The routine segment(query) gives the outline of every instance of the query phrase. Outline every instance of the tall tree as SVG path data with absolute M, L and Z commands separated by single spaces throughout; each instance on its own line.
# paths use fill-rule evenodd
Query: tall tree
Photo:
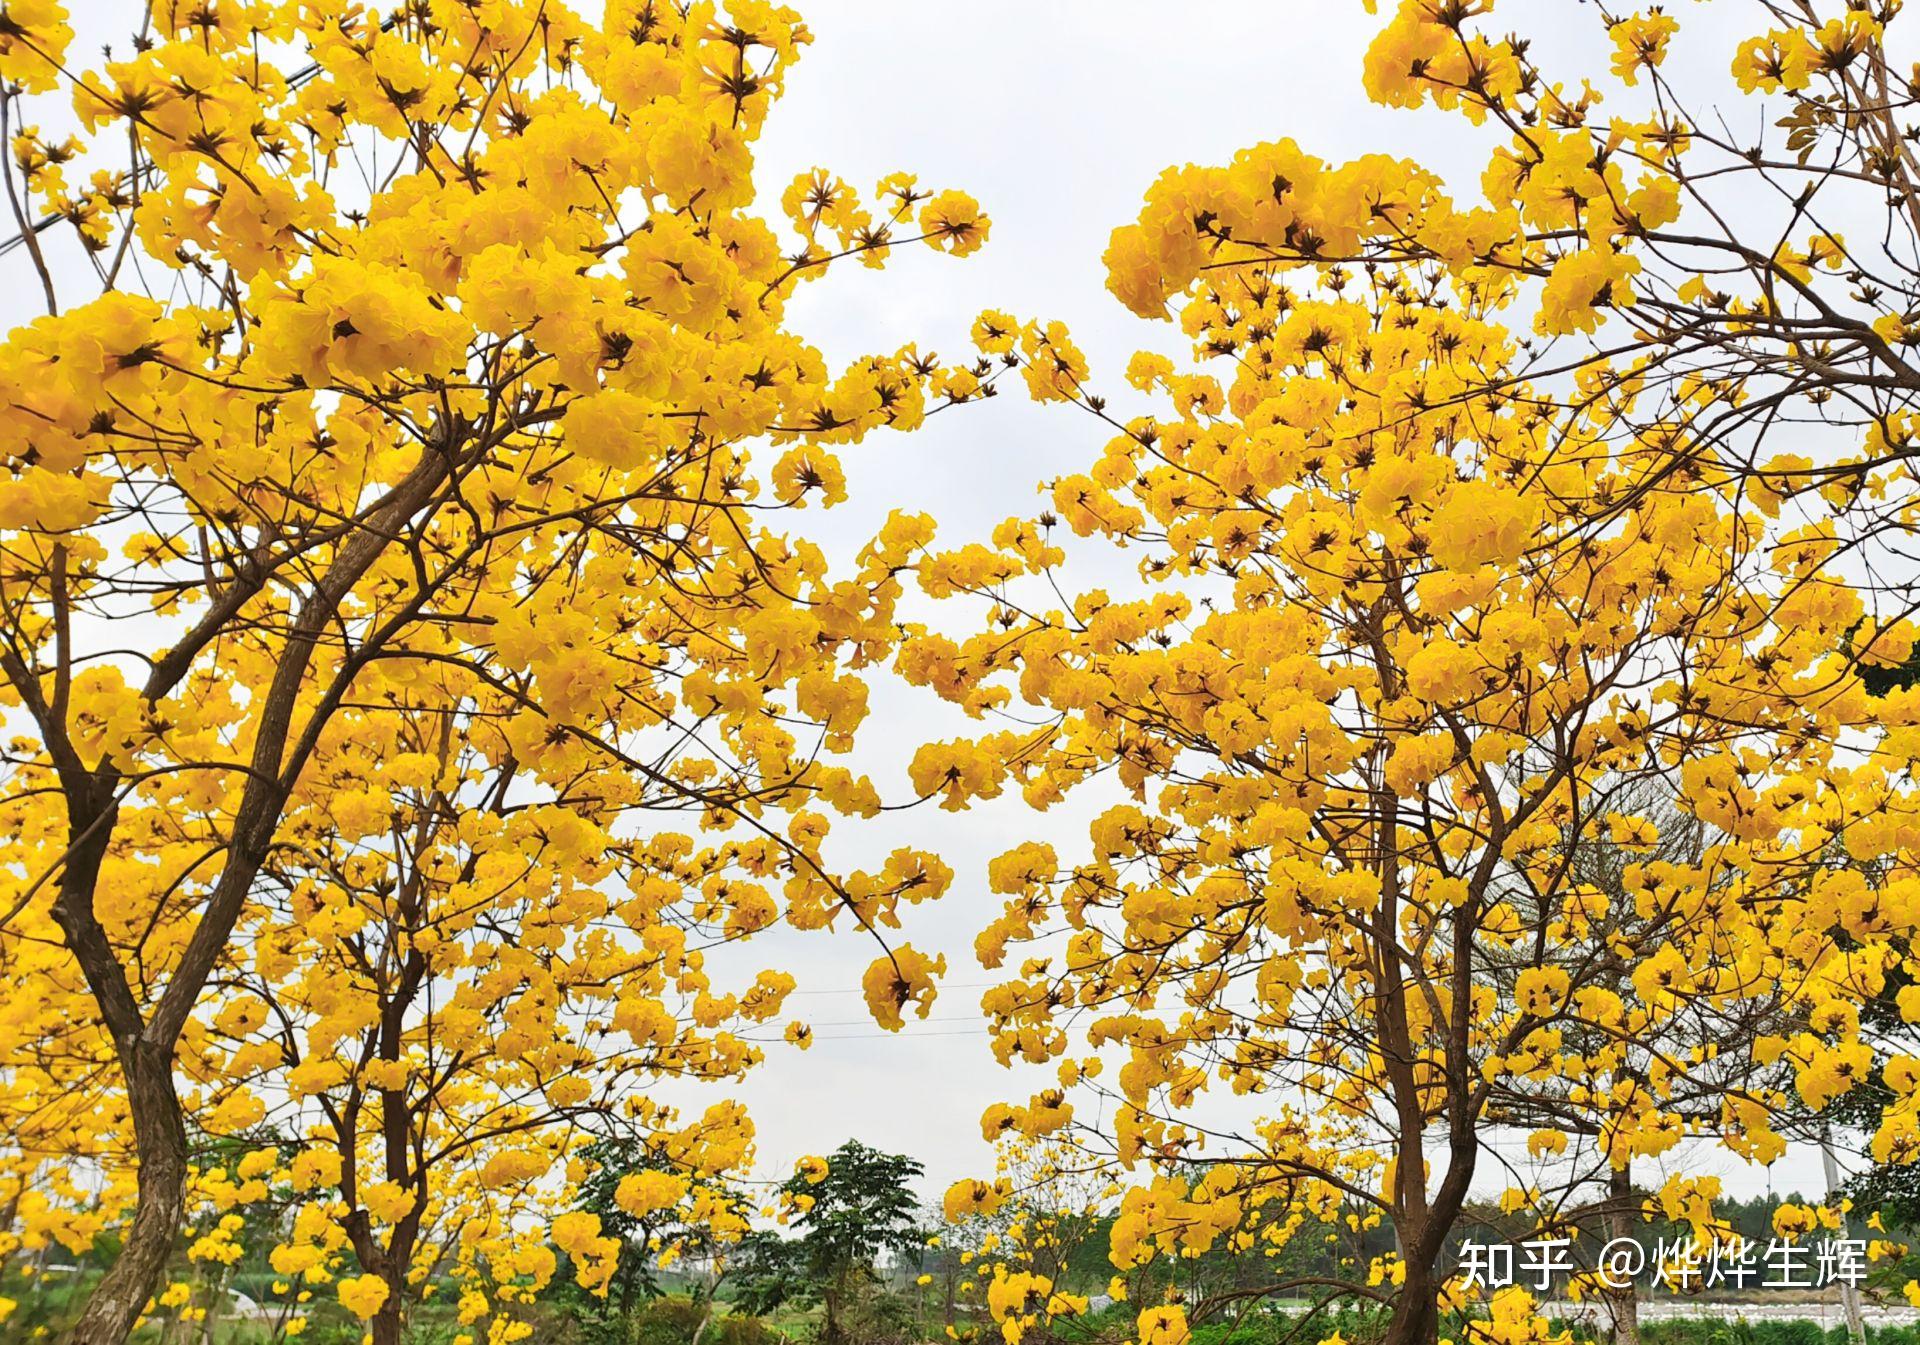
M 1170 169 L 1108 250 L 1111 288 L 1143 316 L 1175 310 L 1201 368 L 1144 352 L 1126 370 L 1142 409 L 1118 414 L 1062 327 L 986 314 L 976 330 L 983 351 L 1020 368 L 1035 397 L 1077 405 L 1110 436 L 1085 469 L 1055 479 L 1048 514 L 1005 522 L 988 544 L 925 553 L 918 576 L 929 594 L 984 600 L 973 635 L 923 629 L 899 657 L 906 675 L 979 714 L 1008 707 L 1018 726 L 920 750 L 912 769 L 918 791 L 956 808 L 1016 785 L 1039 807 L 1101 779 L 1121 797 L 1092 823 L 1080 857 L 1035 840 L 994 860 L 989 880 L 1009 901 L 977 945 L 988 967 L 1026 953 L 984 1001 L 1003 1057 L 1058 1061 L 1061 1086 L 1012 1109 L 1022 1130 L 1074 1133 L 1135 1177 L 1111 1236 L 1116 1266 L 1202 1253 L 1258 1225 L 1278 1247 L 1305 1230 L 1384 1221 L 1398 1249 L 1336 1276 L 1279 1278 L 1269 1290 L 1379 1306 L 1392 1345 L 1432 1343 L 1461 1287 L 1444 1261 L 1503 1105 L 1551 1080 L 1616 1166 L 1670 1152 L 1702 1128 L 1734 1155 L 1777 1156 L 1781 1117 L 1842 1095 L 1864 1073 L 1857 1007 L 1901 961 L 1916 921 L 1911 724 L 1920 700 L 1872 701 L 1855 664 L 1904 659 L 1911 637 L 1884 593 L 1839 564 L 1832 528 L 1853 494 L 1782 496 L 1715 454 L 1716 418 L 1758 395 L 1700 373 L 1657 382 L 1650 367 L 1669 347 L 1622 320 L 1568 370 L 1513 325 L 1517 312 L 1548 337 L 1594 332 L 1629 263 L 1592 240 L 1634 241 L 1672 220 L 1677 191 L 1650 130 L 1630 174 L 1538 84 L 1538 112 L 1513 130 L 1545 155 L 1536 173 L 1489 176 L 1490 200 L 1457 206 L 1432 174 L 1385 156 L 1329 166 L 1288 141 L 1252 147 L 1223 167 Z M 1654 850 L 1663 825 L 1648 796 L 1678 798 L 1698 847 L 1629 864 L 1617 896 L 1586 880 L 1573 860 L 1601 839 Z M 1076 591 L 1061 526 L 1137 554 L 1141 591 Z M 1373 51 L 1375 75 L 1412 32 L 1443 44 L 1476 7 L 1408 2 Z M 1672 1217 L 1713 1238 L 1716 1181 L 1680 1170 L 1656 1194 Z M 1449 79 L 1448 100 L 1493 102 L 1477 38 L 1453 66 L 1420 50 L 1415 79 Z M 1263 1122 L 1222 1130 L 1206 1105 L 1216 1085 L 1270 1100 Z M 1831 846 L 1899 856 L 1888 882 L 1824 862 Z M 1518 1290 L 1493 1301 L 1503 1335 L 1547 1330 Z M 1142 1340 L 1179 1341 L 1188 1325 L 1178 1304 L 1143 1311 Z M 1102 1124 L 1085 1124 L 1074 1092 L 1103 1094 Z M 1880 464 L 1870 496 L 1893 498 L 1901 469 Z M 1888 1117 L 1887 1143 L 1906 1146 L 1911 1115 Z M 1126 1060 L 1107 1083 L 1105 1050 Z
M 753 212 L 752 145 L 808 33 L 793 12 L 753 0 L 722 7 L 611 0 L 589 19 L 555 0 L 425 0 L 378 15 L 351 5 L 162 2 L 125 8 L 133 40 L 93 70 L 82 66 L 60 3 L 9 6 L 0 28 L 0 132 L 9 138 L 13 261 L 48 311 L 0 343 L 0 671 L 16 732 L 2 813 L 12 846 L 0 921 L 8 997 L 74 1009 L 58 1062 L 14 1036 L 0 1077 L 118 1091 L 126 1117 L 86 1142 L 139 1185 L 121 1253 L 73 1334 L 79 1345 L 121 1341 L 155 1288 L 182 1216 L 188 1107 L 219 1092 L 212 1130 L 245 1123 L 265 1092 L 221 1081 L 279 1067 L 346 1149 L 338 1192 L 363 1273 L 343 1295 L 389 1345 L 436 1151 L 413 1126 L 458 1089 L 438 1072 L 488 1061 L 486 1086 L 545 1098 L 511 1124 L 534 1127 L 592 1014 L 602 960 L 632 968 L 669 998 L 630 997 L 624 1031 L 683 1052 L 682 1012 L 733 1066 L 746 1062 L 720 1027 L 683 926 L 889 925 L 895 903 L 936 893 L 941 870 L 911 854 L 866 880 L 835 875 L 819 853 L 826 812 L 870 814 L 879 804 L 868 782 L 833 762 L 866 712 L 860 671 L 890 647 L 896 583 L 884 548 L 838 576 L 788 519 L 845 494 L 835 448 L 973 394 L 978 380 L 908 349 L 835 371 L 783 323 L 793 288 L 846 255 L 878 264 L 897 243 L 971 252 L 988 228 L 973 201 L 889 176 L 867 204 L 827 173 L 806 176 L 783 197 L 798 240 L 785 242 Z M 932 995 L 928 961 L 904 947 L 883 953 L 889 1012 Z M 43 138 L 35 101 L 55 95 L 78 110 L 78 138 Z M 612 879 L 641 955 L 599 931 Z M 185 1056 L 203 1012 L 221 1040 Z M 431 1049 L 419 1037 L 426 1002 L 441 1006 Z M 534 944 L 499 923 L 523 914 Z
M 593 1340 L 625 1341 L 636 1306 L 666 1291 L 663 1269 L 670 1264 L 684 1275 L 703 1314 L 691 1345 L 699 1345 L 717 1309 L 720 1283 L 743 1257 L 742 1245 L 751 1242 L 751 1202 L 743 1191 L 719 1181 L 702 1182 L 697 1215 L 686 1201 L 663 1205 L 641 1195 L 650 1189 L 674 1192 L 687 1183 L 687 1166 L 645 1132 L 602 1137 L 587 1145 L 577 1156 L 592 1169 L 579 1183 L 574 1218 L 561 1217 L 560 1226 L 578 1228 L 586 1235 L 575 1238 L 576 1282 L 568 1296 Z M 602 1237 L 617 1240 L 620 1249 L 606 1281 L 592 1258 L 592 1242 Z

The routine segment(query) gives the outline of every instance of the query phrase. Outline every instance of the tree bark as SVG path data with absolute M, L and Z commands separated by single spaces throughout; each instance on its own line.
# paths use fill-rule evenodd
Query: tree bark
M 1394 1307 L 1381 1345 L 1435 1345 L 1439 1338 L 1438 1289 L 1431 1266 L 1408 1261 L 1404 1282 L 1394 1300 Z M 1407 1239 L 1417 1246 L 1419 1238 Z
M 337 677 L 297 739 L 292 733 L 302 682 L 320 640 L 343 600 L 388 546 L 397 527 L 424 505 L 451 470 L 452 430 L 448 429 L 342 544 L 326 574 L 305 597 L 261 706 L 249 775 L 234 822 L 228 859 L 150 1017 L 144 1014 L 94 906 L 100 871 L 115 830 L 121 774 L 110 765 L 86 766 L 71 743 L 59 694 L 50 705 L 38 692 L 39 680 L 14 654 L 0 654 L 0 666 L 38 723 L 66 794 L 70 845 L 53 911 L 114 1041 L 127 1090 L 137 1158 L 138 1198 L 122 1252 L 90 1296 L 67 1340 L 69 1345 L 122 1345 L 163 1275 L 183 1217 L 187 1148 L 184 1118 L 171 1075 L 175 1045 L 239 917 L 244 899 L 269 850 L 285 801 L 320 730 L 352 679 L 352 664 Z M 154 668 L 144 696 L 154 702 L 190 669 L 192 655 L 219 631 L 203 624 Z M 234 583 L 242 596 L 258 589 L 259 582 L 250 575 Z
M 713 1319 L 715 1312 L 715 1301 L 709 1297 L 699 1323 L 690 1341 L 690 1345 L 700 1345 Z
M 1609 1182 L 1609 1210 L 1607 1220 L 1610 1236 L 1616 1238 L 1632 1236 L 1634 1223 L 1634 1203 L 1630 1164 L 1611 1170 Z M 1612 1317 L 1614 1345 L 1639 1345 L 1637 1285 L 1630 1279 L 1626 1285 L 1606 1291 Z
M 829 1279 L 823 1295 L 824 1324 L 822 1338 L 825 1345 L 840 1345 L 841 1337 L 839 1322 L 839 1312 L 841 1275 L 837 1270 Z
M 229 1299 L 227 1291 L 227 1271 L 223 1269 L 214 1279 L 210 1300 L 207 1304 L 200 1325 L 199 1338 L 202 1345 L 213 1345 L 215 1328 Z
M 1866 1338 L 1858 1285 L 1843 1282 L 1840 1286 L 1840 1294 L 1850 1345 L 1865 1345 Z M 1841 1181 L 1829 1123 L 1822 1121 L 1820 1140 L 1828 1202 L 1837 1207 Z M 1841 1231 L 1844 1236 L 1852 1236 L 1844 1218 Z
M 402 1338 L 402 1292 L 395 1289 L 389 1276 L 389 1293 L 387 1299 L 370 1323 L 372 1345 L 400 1345 Z
M 130 1108 L 139 1155 L 137 1204 L 123 1250 L 93 1291 L 68 1337 L 69 1345 L 122 1345 L 162 1277 L 183 1217 L 187 1158 L 187 1136 L 173 1082 L 171 1051 L 137 1040 L 123 1054 Z

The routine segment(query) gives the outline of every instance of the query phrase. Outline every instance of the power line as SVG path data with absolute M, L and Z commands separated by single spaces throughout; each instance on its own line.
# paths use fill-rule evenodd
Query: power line
M 974 1028 L 925 1032 L 920 1032 L 909 1029 L 893 1032 L 883 1030 L 864 1033 L 846 1033 L 816 1034 L 810 1038 L 814 1041 L 883 1040 L 907 1041 L 933 1037 L 978 1036 L 994 1036 L 992 1030 L 984 1028 Z M 742 1040 L 768 1044 L 787 1044 L 785 1037 L 747 1037 Z
M 848 1020 L 801 1020 L 805 1026 L 812 1027 L 871 1026 L 874 1020 L 870 1017 Z M 921 1019 L 916 1018 L 909 1021 L 916 1023 L 945 1024 L 977 1022 L 977 1017 L 970 1015 Z
M 857 988 L 841 988 L 837 989 L 798 989 L 788 992 L 788 996 L 813 995 L 863 995 L 865 991 Z M 965 983 L 935 982 L 935 988 L 941 990 L 953 990 L 995 987 L 1005 983 L 997 981 Z
M 877 1031 L 868 1033 L 830 1034 L 814 1038 L 816 1040 L 852 1040 L 875 1039 L 906 1040 L 928 1037 L 969 1036 L 989 1036 L 994 1034 L 988 1028 L 967 1029 L 927 1032 L 917 1032 L 904 1029 L 898 1032 Z

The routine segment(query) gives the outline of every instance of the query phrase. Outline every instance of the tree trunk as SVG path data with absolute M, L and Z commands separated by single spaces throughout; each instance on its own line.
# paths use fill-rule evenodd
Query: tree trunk
M 402 1338 L 401 1294 L 391 1291 L 391 1284 L 390 1291 L 385 1302 L 370 1323 L 372 1345 L 400 1345 Z
M 1609 1182 L 1609 1209 L 1607 1221 L 1610 1236 L 1614 1238 L 1632 1237 L 1635 1221 L 1631 1169 L 1630 1164 L 1611 1170 Z M 1607 1290 L 1606 1297 L 1612 1317 L 1614 1345 L 1639 1345 L 1637 1284 L 1630 1278 L 1624 1286 Z
M 211 1290 L 210 1299 L 205 1308 L 198 1335 L 202 1345 L 213 1345 L 215 1328 L 220 1318 L 222 1310 L 229 1300 L 226 1290 L 227 1273 L 223 1270 L 215 1277 Z
M 715 1304 L 713 1299 L 709 1298 L 706 1304 L 704 1313 L 690 1341 L 690 1345 L 700 1345 L 706 1333 L 715 1313 Z
M 183 1216 L 188 1140 L 172 1077 L 170 1053 L 137 1039 L 122 1050 L 138 1156 L 138 1198 L 123 1250 L 89 1297 L 68 1338 L 69 1345 L 122 1345 L 162 1278 Z
M 0 670 L 33 711 L 59 774 L 67 802 L 70 845 L 53 912 L 117 1048 L 135 1132 L 139 1195 L 122 1253 L 93 1291 L 67 1339 L 70 1345 L 122 1345 L 162 1276 L 183 1215 L 187 1148 L 184 1121 L 172 1080 L 173 1049 L 238 920 L 248 890 L 269 850 L 290 789 L 352 678 L 335 681 L 298 736 L 292 732 L 302 684 L 316 648 L 348 593 L 387 550 L 400 525 L 425 504 L 451 471 L 457 426 L 443 424 L 410 472 L 343 543 L 330 568 L 306 595 L 259 710 L 249 774 L 232 829 L 226 862 L 150 1018 L 144 1015 L 118 955 L 93 910 L 99 875 L 115 831 L 121 777 L 115 767 L 87 767 L 68 738 L 64 707 L 47 705 L 37 694 L 38 678 L 11 652 L 0 651 Z M 143 694 L 150 705 L 171 691 L 218 629 L 204 625 L 153 667 Z M 231 592 L 241 601 L 265 583 L 241 580 Z
M 1840 1294 L 1850 1345 L 1865 1345 L 1866 1338 L 1858 1285 L 1842 1282 L 1840 1286 Z M 1820 1140 L 1828 1203 L 1837 1206 L 1841 1182 L 1829 1124 L 1822 1121 Z M 1843 1219 L 1841 1231 L 1844 1236 L 1851 1236 L 1847 1221 Z
M 840 1289 L 840 1275 L 837 1271 L 830 1277 L 824 1292 L 823 1299 L 824 1320 L 823 1327 L 823 1345 L 840 1345 L 839 1313 Z
M 1433 1275 L 1433 1266 L 1408 1262 L 1404 1283 L 1395 1297 L 1392 1314 L 1382 1340 L 1382 1345 L 1435 1345 L 1439 1338 L 1438 1287 Z

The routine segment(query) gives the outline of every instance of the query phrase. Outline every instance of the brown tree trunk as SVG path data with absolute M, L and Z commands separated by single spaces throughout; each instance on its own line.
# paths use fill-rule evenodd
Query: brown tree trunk
M 384 1248 L 374 1234 L 369 1213 L 359 1205 L 354 1182 L 350 1173 L 343 1187 L 343 1195 L 353 1207 L 343 1224 L 358 1265 L 364 1274 L 376 1276 L 387 1286 L 388 1293 L 380 1308 L 368 1323 L 368 1338 L 372 1345 L 400 1345 L 404 1331 L 406 1311 L 407 1267 L 411 1264 L 419 1209 L 409 1212 L 395 1227 Z
M 402 1338 L 402 1293 L 395 1289 L 389 1277 L 389 1294 L 385 1302 L 370 1323 L 372 1345 L 400 1345 Z
M 1392 1314 L 1382 1340 L 1382 1345 L 1435 1345 L 1439 1338 L 1438 1289 L 1431 1266 L 1408 1262 L 1404 1283 L 1395 1297 Z
M 829 1279 L 823 1295 L 824 1322 L 822 1339 L 825 1345 L 839 1345 L 842 1339 L 839 1322 L 841 1291 L 841 1274 L 837 1270 Z
M 1635 1221 L 1635 1203 L 1633 1197 L 1631 1169 L 1630 1164 L 1612 1170 L 1610 1177 L 1608 1221 L 1610 1236 L 1617 1238 L 1632 1237 Z M 1630 1279 L 1624 1286 L 1608 1291 L 1607 1298 L 1612 1316 L 1614 1345 L 1639 1345 L 1637 1285 Z
M 67 1338 L 70 1345 L 122 1345 L 162 1278 L 183 1217 L 187 1156 L 187 1136 L 172 1078 L 171 1053 L 136 1039 L 123 1054 L 131 1116 L 139 1155 L 137 1203 L 123 1249 L 95 1289 Z
M 115 828 L 121 777 L 113 767 L 87 768 L 67 736 L 66 709 L 58 695 L 50 705 L 37 690 L 41 680 L 13 653 L 0 651 L 0 668 L 39 724 L 67 800 L 70 844 L 53 912 L 115 1044 L 127 1088 L 137 1154 L 139 1194 L 123 1251 L 92 1293 L 67 1340 L 69 1345 L 122 1345 L 162 1276 L 183 1216 L 187 1148 L 184 1121 L 172 1078 L 173 1049 L 238 920 L 248 890 L 266 855 L 293 782 L 352 679 L 352 666 L 332 684 L 298 736 L 292 734 L 301 686 L 317 646 L 346 595 L 387 549 L 397 528 L 425 504 L 451 470 L 456 428 L 444 425 L 414 467 L 343 543 L 330 569 L 306 596 L 261 706 L 247 782 L 230 837 L 229 856 L 150 1019 L 143 1014 L 115 949 L 93 910 L 99 874 Z M 205 621 L 153 668 L 143 694 L 151 704 L 172 690 L 220 627 Z M 263 577 L 236 577 L 230 600 L 241 603 L 265 583 Z
M 1381 1345 L 1436 1345 L 1440 1337 L 1439 1293 L 1448 1276 L 1439 1268 L 1447 1237 L 1456 1226 L 1475 1169 L 1478 1152 L 1473 1113 L 1464 1105 L 1470 1091 L 1452 1062 L 1467 1059 L 1457 1041 L 1448 1064 L 1456 1101 L 1450 1105 L 1448 1144 L 1449 1164 L 1445 1176 L 1429 1198 L 1424 1181 L 1424 1159 L 1415 1127 L 1404 1129 L 1398 1153 L 1399 1182 L 1393 1226 L 1405 1271 L 1405 1279 L 1394 1296 L 1392 1311 Z M 1455 1002 L 1457 1021 L 1464 1024 L 1472 1019 L 1467 1007 Z

